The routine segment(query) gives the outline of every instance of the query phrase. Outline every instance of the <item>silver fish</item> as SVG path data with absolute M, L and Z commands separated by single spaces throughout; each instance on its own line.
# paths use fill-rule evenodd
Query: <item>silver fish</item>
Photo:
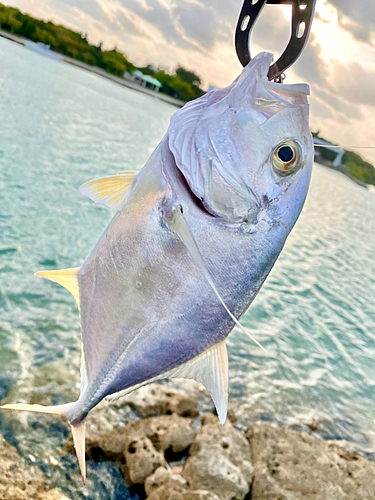
M 214 90 L 185 106 L 173 115 L 168 132 L 140 172 L 127 172 L 86 183 L 79 189 L 83 195 L 118 211 L 81 268 L 56 271 L 43 271 L 36 274 L 61 284 L 73 293 L 80 308 L 83 344 L 80 398 L 75 402 L 54 407 L 34 405 L 6 405 L 1 408 L 51 413 L 65 417 L 71 425 L 81 472 L 85 478 L 85 417 L 105 397 L 127 393 L 151 381 L 167 378 L 192 378 L 203 384 L 211 394 L 221 422 L 226 420 L 228 393 L 228 363 L 225 340 L 253 300 L 273 266 L 302 209 L 308 190 L 313 160 L 313 143 L 309 128 L 308 85 L 288 85 L 268 82 L 267 75 L 272 58 L 270 53 L 261 53 L 249 63 L 240 76 L 227 88 Z

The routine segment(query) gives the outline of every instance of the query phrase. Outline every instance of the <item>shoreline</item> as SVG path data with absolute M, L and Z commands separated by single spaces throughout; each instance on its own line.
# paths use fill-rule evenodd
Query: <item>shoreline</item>
M 331 499 L 350 500 L 355 499 L 374 500 L 375 463 L 355 451 L 343 441 L 322 440 L 317 431 L 321 423 L 313 419 L 303 432 L 261 421 L 250 423 L 243 431 L 236 427 L 236 411 L 229 410 L 227 421 L 221 426 L 217 415 L 202 409 L 195 397 L 166 385 L 156 383 L 142 387 L 114 403 L 102 402 L 91 416 L 87 429 L 86 456 L 89 461 L 87 492 L 91 489 L 90 479 L 95 469 L 95 463 L 113 463 L 112 478 L 119 472 L 123 488 L 135 492 L 141 500 L 268 500 L 324 500 Z M 66 460 L 71 456 L 74 463 L 69 477 L 70 487 L 48 480 L 35 464 L 28 463 L 18 455 L 17 449 L 2 438 L 0 442 L 0 468 L 7 473 L 0 478 L 0 500 L 70 500 L 76 496 L 79 471 L 71 434 L 65 441 L 60 460 Z M 110 406 L 118 410 L 129 406 L 135 413 L 135 418 L 120 420 L 117 425 L 107 425 Z M 115 487 L 110 498 L 121 494 Z M 50 469 L 59 465 L 57 459 Z M 8 495 L 10 489 L 16 494 Z M 105 498 L 109 498 L 107 489 Z
M 131 81 L 111 74 L 96 66 L 91 66 L 77 60 L 54 51 L 46 51 L 45 55 L 39 50 L 33 50 L 27 46 L 31 44 L 38 48 L 39 48 L 36 43 L 28 39 L 21 37 L 0 29 L 0 38 L 4 38 L 39 53 L 44 56 L 53 58 L 72 65 L 105 78 L 125 87 L 142 93 L 158 99 L 162 101 L 175 106 L 179 108 L 183 107 L 186 103 L 162 93 L 151 90 Z M 342 164 L 340 167 L 334 167 L 332 163 L 324 159 L 325 158 L 315 156 L 314 161 L 321 165 L 341 173 L 358 185 L 367 189 L 371 185 L 355 177 L 347 171 Z
M 148 89 L 131 81 L 118 77 L 107 72 L 96 66 L 91 66 L 69 57 L 58 53 L 59 52 L 50 51 L 51 55 L 58 55 L 60 60 L 61 61 L 98 75 L 112 81 L 125 87 L 142 93 L 158 99 L 169 104 L 171 104 L 180 108 L 187 103 L 169 96 L 165 94 Z M 29 40 L 7 32 L 0 29 L 0 37 L 8 40 L 28 48 L 25 43 L 25 41 L 29 44 L 34 44 L 37 48 L 37 44 Z M 50 54 L 46 53 L 46 57 Z
M 342 165 L 338 167 L 334 167 L 332 163 L 322 158 L 317 159 L 315 157 L 314 162 L 320 165 L 340 173 L 344 175 L 358 185 L 366 189 L 368 189 L 370 185 L 371 184 L 367 184 L 359 179 L 356 178 L 347 171 Z

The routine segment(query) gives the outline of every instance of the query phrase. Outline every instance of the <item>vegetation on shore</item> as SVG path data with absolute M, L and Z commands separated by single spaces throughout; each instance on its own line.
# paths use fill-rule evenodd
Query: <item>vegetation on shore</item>
M 132 73 L 135 69 L 139 69 L 146 74 L 152 75 L 162 83 L 161 93 L 162 92 L 183 101 L 188 101 L 200 96 L 204 93 L 200 87 L 201 81 L 199 77 L 192 72 L 181 67 L 177 68 L 175 74 L 170 74 L 163 70 L 149 66 L 145 68 L 138 68 L 133 64 L 120 52 L 116 48 L 112 50 L 102 50 L 102 43 L 97 46 L 89 43 L 86 35 L 75 32 L 61 25 L 56 25 L 50 21 L 46 22 L 22 13 L 19 9 L 6 6 L 0 3 L 0 29 L 36 42 L 40 42 L 50 46 L 51 50 L 75 59 L 92 66 L 96 66 L 114 75 L 122 77 L 125 72 Z
M 360 155 L 351 151 L 345 150 L 340 169 L 342 172 L 366 184 L 375 185 L 375 169 L 373 165 L 362 159 Z M 319 148 L 320 155 L 325 160 L 329 162 L 333 162 L 337 153 L 326 148 Z M 335 146 L 336 145 L 321 137 L 318 132 L 316 133 L 313 132 L 313 136 Z

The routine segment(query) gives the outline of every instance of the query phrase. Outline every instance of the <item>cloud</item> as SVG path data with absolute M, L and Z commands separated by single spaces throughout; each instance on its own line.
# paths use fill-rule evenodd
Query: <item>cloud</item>
M 234 33 L 242 2 L 238 0 L 122 0 L 0 0 L 40 18 L 49 19 L 88 35 L 89 42 L 97 44 L 102 41 L 105 48 L 117 47 L 133 62 L 138 65 L 154 64 L 173 71 L 179 64 L 192 70 L 201 76 L 205 86 L 211 83 L 217 86 L 226 86 L 242 71 L 234 50 Z M 350 141 L 351 133 L 361 143 L 361 134 L 370 143 L 372 131 L 375 127 L 374 108 L 375 104 L 375 70 L 370 63 L 375 60 L 375 0 L 318 0 L 317 24 L 304 51 L 288 73 L 288 81 L 305 81 L 312 86 L 311 109 L 312 123 L 319 128 L 326 137 L 338 143 L 343 140 Z M 267 5 L 255 24 L 251 39 L 252 56 L 262 50 L 268 50 L 278 57 L 285 48 L 290 36 L 290 23 L 282 7 Z M 371 157 L 371 152 L 364 151 L 364 155 L 375 161 L 375 154 Z M 338 27 L 334 20 L 337 11 Z
M 172 10 L 158 0 L 147 0 L 141 3 L 136 0 L 122 0 L 121 5 L 128 11 L 130 11 L 136 14 L 145 21 L 158 29 L 168 43 L 169 42 L 176 43 L 177 45 L 185 48 L 189 45 L 177 30 L 174 20 L 170 11 Z
M 324 90 L 317 88 L 313 88 L 312 94 L 315 98 L 332 109 L 336 118 L 341 124 L 343 120 L 362 119 L 363 115 L 361 107 L 346 100 L 339 95 L 335 95 L 331 93 Z
M 364 66 L 358 62 L 352 62 L 346 65 L 341 64 L 336 61 L 333 64 L 333 87 L 336 89 L 337 93 L 349 101 L 360 105 L 375 106 L 375 87 L 374 83 L 375 79 L 375 70 L 373 66 L 369 67 Z
M 317 42 L 315 35 L 311 33 L 309 42 L 302 54 L 293 67 L 294 72 L 306 80 L 310 85 L 326 86 L 324 87 L 330 86 L 328 78 L 330 69 L 323 56 L 321 44 Z
M 337 9 L 339 25 L 345 30 L 352 34 L 353 37 L 358 40 L 373 45 L 375 37 L 375 4 L 374 0 L 329 0 L 329 3 Z
M 325 24 L 329 24 L 330 23 L 328 19 L 325 19 L 316 9 L 314 16 L 314 20 L 319 21 Z
M 195 41 L 199 47 L 209 50 L 212 49 L 218 40 L 229 35 L 229 31 L 224 20 L 220 18 L 219 14 L 211 5 L 190 3 L 181 3 L 173 8 L 173 16 L 184 33 L 189 39 Z

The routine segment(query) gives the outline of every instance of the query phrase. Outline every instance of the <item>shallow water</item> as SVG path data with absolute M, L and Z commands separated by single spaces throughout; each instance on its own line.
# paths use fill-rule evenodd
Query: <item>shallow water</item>
M 128 90 L 95 75 L 47 58 L 0 38 L 0 398 L 7 402 L 60 403 L 72 400 L 79 391 L 79 359 L 80 349 L 78 312 L 73 298 L 61 287 L 32 277 L 37 269 L 79 267 L 111 218 L 111 212 L 80 196 L 76 188 L 87 180 L 129 169 L 140 169 L 165 132 L 175 108 L 150 97 Z M 327 439 L 345 439 L 356 449 L 372 457 L 375 450 L 375 263 L 375 193 L 358 186 L 340 174 L 316 165 L 306 205 L 301 216 L 269 278 L 242 322 L 266 348 L 266 354 L 236 329 L 227 340 L 230 359 L 230 402 L 239 415 L 238 426 L 243 428 L 253 421 L 265 420 L 307 430 L 307 424 L 314 418 L 321 422 L 317 433 Z M 66 455 L 62 444 L 68 432 L 61 420 L 27 414 L 11 415 L 0 415 L 0 430 L 30 462 L 37 463 L 72 499 L 91 498 L 100 499 L 137 497 L 124 487 L 116 465 L 89 462 L 89 482 L 85 489 L 80 488 L 75 459 Z

